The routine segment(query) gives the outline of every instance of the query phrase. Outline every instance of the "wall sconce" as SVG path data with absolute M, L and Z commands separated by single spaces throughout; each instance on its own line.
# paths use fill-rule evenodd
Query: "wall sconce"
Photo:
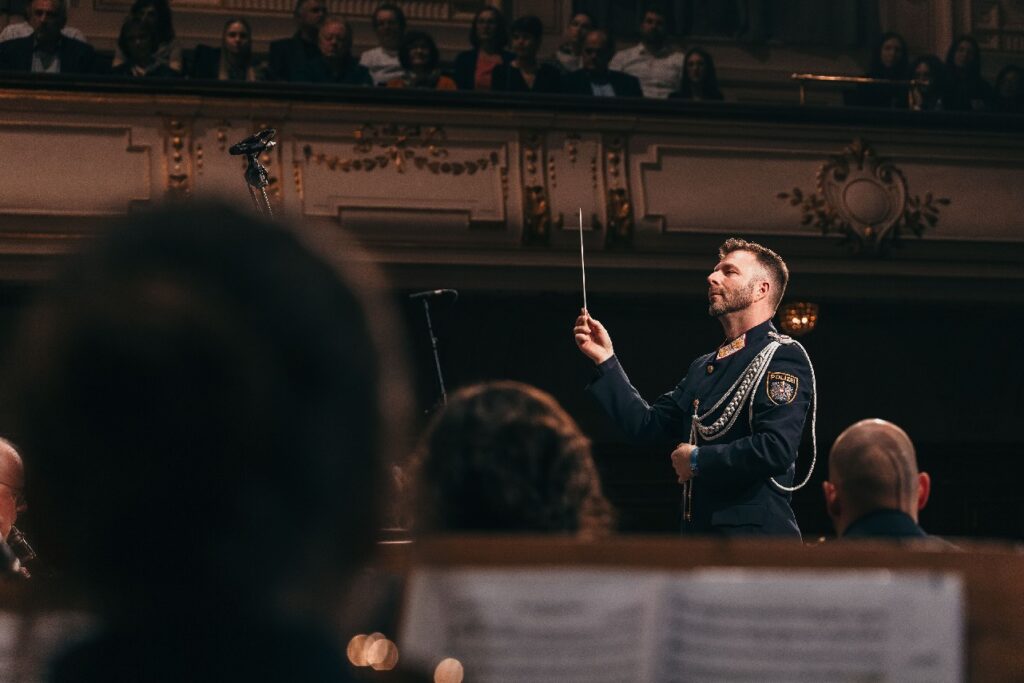
M 796 337 L 809 333 L 815 329 L 818 317 L 819 306 L 815 303 L 805 302 L 794 302 L 783 305 L 780 311 L 779 326 L 786 334 Z

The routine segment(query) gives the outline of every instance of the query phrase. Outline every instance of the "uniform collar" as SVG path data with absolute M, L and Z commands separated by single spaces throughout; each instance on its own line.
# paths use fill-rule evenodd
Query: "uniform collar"
M 771 333 L 777 333 L 777 331 L 770 319 L 749 329 L 737 337 L 725 339 L 718 348 L 721 348 L 730 344 L 741 337 L 745 337 L 745 345 L 750 346 L 761 341 Z

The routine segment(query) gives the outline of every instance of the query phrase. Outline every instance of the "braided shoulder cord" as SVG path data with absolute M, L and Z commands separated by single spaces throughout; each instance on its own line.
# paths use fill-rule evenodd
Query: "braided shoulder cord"
M 817 449 L 816 436 L 816 420 L 817 400 L 816 379 L 813 364 L 805 348 L 798 342 L 794 340 L 790 340 L 785 343 L 790 343 L 794 344 L 800 349 L 808 363 L 810 369 L 812 382 L 812 462 L 805 478 L 800 484 L 790 487 L 779 484 L 774 477 L 770 478 L 771 483 L 780 491 L 791 493 L 803 488 L 810 480 L 813 473 L 816 462 Z M 754 402 L 751 401 L 751 408 Z M 751 411 L 751 421 L 752 419 L 752 409 Z

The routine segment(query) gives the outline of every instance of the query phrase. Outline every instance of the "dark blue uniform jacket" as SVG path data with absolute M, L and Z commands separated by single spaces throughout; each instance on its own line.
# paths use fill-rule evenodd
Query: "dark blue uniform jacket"
M 800 536 L 790 502 L 792 496 L 775 488 L 768 479 L 774 476 L 779 485 L 792 486 L 797 455 L 812 394 L 811 368 L 801 349 L 794 343 L 782 343 L 750 398 L 742 405 L 736 422 L 724 436 L 709 442 L 698 439 L 698 475 L 693 479 L 692 522 L 683 522 L 683 533 L 756 534 Z M 668 456 L 678 444 L 689 441 L 695 399 L 701 416 L 719 401 L 758 354 L 779 334 L 769 320 L 747 331 L 744 348 L 719 359 L 717 350 L 694 360 L 681 383 L 649 405 L 631 384 L 615 356 L 598 366 L 599 376 L 588 388 L 632 443 L 664 447 L 667 466 L 671 467 Z M 724 410 L 724 406 L 701 422 L 710 425 Z M 749 402 L 753 402 L 752 417 Z

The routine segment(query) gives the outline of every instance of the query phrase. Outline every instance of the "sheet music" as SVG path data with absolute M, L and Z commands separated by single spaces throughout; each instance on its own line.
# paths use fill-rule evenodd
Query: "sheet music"
M 953 574 L 881 571 L 828 571 L 706 570 L 685 572 L 551 569 L 546 570 L 438 569 L 417 572 L 410 581 L 406 616 L 399 644 L 404 659 L 430 672 L 443 658 L 454 657 L 464 664 L 467 680 L 487 682 L 524 681 L 664 682 L 719 681 L 731 683 L 773 681 L 964 681 L 963 582 Z

